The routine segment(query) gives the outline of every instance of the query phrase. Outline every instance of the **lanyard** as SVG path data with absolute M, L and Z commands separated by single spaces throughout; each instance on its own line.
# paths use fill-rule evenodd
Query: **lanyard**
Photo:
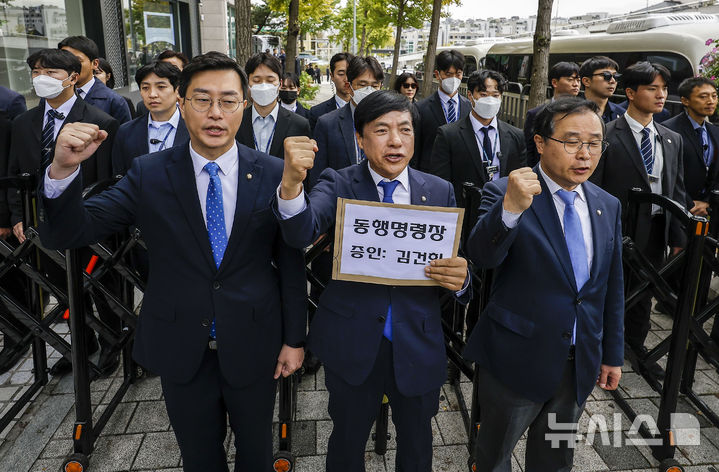
M 277 120 L 275 120 L 274 123 L 272 131 L 269 137 L 265 147 L 264 153 L 269 154 L 269 149 L 272 142 L 275 131 L 277 124 Z M 258 142 L 253 127 L 253 137 L 255 148 L 255 149 L 260 150 Z
M 155 138 L 149 139 L 149 144 L 150 146 L 158 144 L 160 144 L 159 148 L 156 152 L 162 151 L 165 147 L 166 141 L 173 130 L 174 128 L 170 123 L 170 127 L 168 131 L 162 140 L 157 139 Z M 160 128 L 155 128 L 158 129 Z

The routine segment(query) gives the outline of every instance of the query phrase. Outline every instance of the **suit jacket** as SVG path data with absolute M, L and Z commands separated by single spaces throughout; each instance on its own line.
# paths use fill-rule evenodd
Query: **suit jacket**
M 320 117 L 337 109 L 337 103 L 334 95 L 325 101 L 311 107 L 309 120 L 313 134 L 317 123 Z
M 278 105 L 279 108 L 275 130 L 268 154 L 283 159 L 284 157 L 284 141 L 286 137 L 295 136 L 304 136 L 311 137 L 311 133 L 309 122 L 304 118 L 296 113 L 291 112 Z M 255 149 L 254 133 L 252 123 L 252 106 L 245 108 L 241 125 L 236 135 L 237 141 L 246 146 Z
M 709 193 L 713 190 L 719 190 L 719 152 L 719 128 L 708 122 L 704 123 L 708 136 L 712 141 L 714 148 L 714 155 L 708 170 L 704 162 L 702 144 L 692 125 L 686 113 L 682 113 L 662 123 L 663 125 L 681 135 L 683 140 L 683 152 L 684 180 L 687 196 L 687 208 L 693 208 L 693 200 L 702 201 L 708 201 Z
M 45 105 L 45 101 L 41 100 L 38 106 L 20 115 L 13 121 L 12 130 L 13 139 L 10 150 L 8 174 L 13 175 L 27 173 L 39 176 L 45 170 L 40 168 L 41 162 L 41 140 Z M 102 129 L 108 132 L 108 136 L 93 155 L 81 164 L 81 171 L 85 185 L 89 185 L 113 177 L 111 153 L 115 136 L 118 129 L 118 122 L 112 117 L 78 97 L 63 123 L 63 127 L 68 123 L 79 122 L 96 124 Z M 8 196 L 11 214 L 11 223 L 14 225 L 22 220 L 21 203 L 17 191 L 9 191 Z
M 11 121 L 2 113 L 0 113 L 0 178 L 8 176 L 8 158 L 11 141 Z M 10 228 L 10 212 L 7 199 L 7 190 L 0 190 L 0 228 Z
M 627 109 L 618 104 L 608 101 L 603 114 L 602 118 L 605 123 L 606 124 L 617 119 L 625 113 Z M 668 116 L 668 111 L 663 110 L 662 114 L 663 113 L 666 112 Z M 658 123 L 664 120 L 657 120 Z M 655 116 L 660 115 L 662 113 L 655 115 Z
M 651 191 L 649 180 L 637 143 L 626 119 L 624 115 L 606 126 L 606 139 L 609 144 L 592 176 L 591 181 L 619 199 L 622 204 L 622 223 L 626 230 L 628 224 L 627 217 L 628 195 L 631 188 L 638 188 L 647 192 Z M 654 125 L 660 137 L 657 142 L 662 146 L 664 162 L 662 176 L 662 185 L 663 195 L 685 206 L 687 200 L 684 183 L 683 149 L 682 136 L 656 122 Z M 651 226 L 651 206 L 642 204 L 636 225 L 635 241 L 640 248 L 644 248 L 648 237 L 648 232 Z M 686 236 L 684 229 L 676 219 L 668 217 L 665 231 L 665 241 L 672 246 L 685 246 Z
M 211 320 L 216 319 L 218 355 L 222 377 L 235 388 L 242 388 L 260 378 L 271 378 L 282 343 L 297 347 L 304 341 L 306 324 L 306 282 L 303 252 L 286 246 L 282 240 L 277 223 L 267 204 L 280 182 L 283 166 L 282 161 L 242 146 L 238 145 L 239 177 L 234 222 L 220 268 L 215 264 L 196 189 L 196 181 L 188 144 L 134 159 L 126 176 L 113 187 L 83 203 L 81 196 L 84 181 L 77 179 L 56 199 L 42 198 L 40 211 L 42 240 L 48 247 L 60 249 L 85 246 L 133 225 L 139 228 L 147 245 L 150 267 L 149 278 L 135 335 L 133 356 L 141 365 L 175 383 L 190 381 L 198 370 L 207 349 Z
M 128 171 L 131 166 L 132 160 L 138 157 L 149 153 L 148 134 L 148 116 L 144 115 L 123 124 L 119 127 L 112 151 L 112 163 L 113 175 L 123 175 Z M 182 117 L 180 117 L 174 139 L 174 143 L 166 148 L 182 145 L 188 142 L 190 137 Z
M 464 182 L 470 182 L 479 187 L 483 187 L 489 178 L 482 160 L 482 155 L 478 146 L 470 116 L 456 122 L 439 127 L 433 149 L 429 172 L 452 183 L 459 207 L 463 207 L 462 187 Z M 498 158 L 500 162 L 500 177 L 506 176 L 513 170 L 527 165 L 523 137 L 521 130 L 498 119 L 497 124 L 499 134 L 498 153 Z
M 437 90 L 433 94 L 417 103 L 416 106 L 421 118 L 421 122 L 419 128 L 419 132 L 415 131 L 415 147 L 414 156 L 412 160 L 412 167 L 424 171 L 429 171 L 432 151 L 438 128 L 447 123 L 441 101 Z M 471 111 L 472 107 L 468 99 L 458 94 L 459 100 L 458 121 L 468 116 Z
M 438 287 L 385 286 L 376 284 L 331 280 L 323 292 L 309 332 L 308 348 L 320 358 L 324 365 L 351 385 L 358 385 L 366 380 L 371 371 L 378 353 L 388 306 L 392 304 L 394 368 L 396 381 L 400 392 L 408 396 L 420 395 L 440 387 L 446 379 L 446 358 L 441 321 Z M 327 169 L 306 199 L 307 207 L 302 213 L 285 220 L 278 215 L 276 196 L 272 204 L 280 224 L 284 238 L 291 247 L 304 248 L 335 224 L 337 197 L 379 202 L 378 192 L 368 168 L 368 162 L 364 163 L 339 170 Z M 439 178 L 410 169 L 409 173 L 411 204 L 451 207 L 455 204 L 452 186 Z
M 132 119 L 129 107 L 125 99 L 111 89 L 106 86 L 102 81 L 95 79 L 94 84 L 83 99 L 90 104 L 95 106 L 114 118 L 121 124 L 129 121 Z
M 516 227 L 508 230 L 502 221 L 503 201 L 507 186 L 507 178 L 485 184 L 478 222 L 472 231 L 466 248 L 472 261 L 483 269 L 494 269 L 490 299 L 467 343 L 463 355 L 488 370 L 505 385 L 517 393 L 535 402 L 545 402 L 554 395 L 562 377 L 570 346 L 573 327 L 576 319 L 576 350 L 575 354 L 577 403 L 581 406 L 594 387 L 602 364 L 616 366 L 623 365 L 623 321 L 624 305 L 622 263 L 621 207 L 616 199 L 591 183 L 583 184 L 589 210 L 592 229 L 593 258 L 589 280 L 578 290 L 562 228 L 552 196 L 540 174 L 542 192 L 535 196 L 529 209 L 523 212 Z
M 542 104 L 532 109 L 528 110 L 525 121 L 523 131 L 527 155 L 527 161 L 528 165 L 534 167 L 539 161 L 539 155 L 537 152 L 536 145 L 534 142 L 534 123 L 537 116 L 546 106 L 546 104 Z
M 0 86 L 0 111 L 4 111 L 7 117 L 11 120 L 18 116 L 27 110 L 26 103 L 24 96 L 16 92 L 5 87 Z
M 349 102 L 343 107 L 321 116 L 314 130 L 314 138 L 317 143 L 318 150 L 316 154 L 313 168 L 308 173 L 308 183 L 311 187 L 317 180 L 322 172 L 327 168 L 338 170 L 356 164 L 356 144 L 353 113 Z
M 297 103 L 297 107 L 295 111 L 295 113 L 301 116 L 309 121 L 310 119 L 310 112 L 311 111 L 306 108 L 298 101 Z M 311 122 L 310 125 L 311 127 Z

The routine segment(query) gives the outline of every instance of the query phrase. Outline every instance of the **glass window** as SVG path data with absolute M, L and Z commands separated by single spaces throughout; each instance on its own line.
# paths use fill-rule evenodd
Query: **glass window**
M 168 49 L 175 50 L 180 50 L 177 10 L 176 2 L 167 0 L 122 0 L 123 18 L 125 24 L 126 46 L 128 57 L 128 75 L 133 78 L 137 69 L 150 62 L 161 52 Z
M 229 56 L 236 59 L 236 40 L 235 17 L 236 11 L 234 6 L 228 4 L 228 26 Z

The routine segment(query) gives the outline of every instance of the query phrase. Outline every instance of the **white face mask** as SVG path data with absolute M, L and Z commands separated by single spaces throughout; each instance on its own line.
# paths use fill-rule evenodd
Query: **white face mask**
M 490 96 L 482 97 L 475 101 L 474 102 L 473 110 L 483 119 L 490 119 L 496 116 L 501 106 L 502 102 L 501 98 Z
M 65 86 L 63 86 L 63 80 L 58 79 L 45 75 L 39 75 L 32 79 L 35 92 L 38 97 L 48 99 L 53 99 L 60 95 L 65 88 L 72 86 L 72 83 Z
M 371 86 L 367 86 L 357 90 L 352 89 L 351 84 L 350 87 L 353 92 L 353 96 L 352 99 L 357 106 L 365 98 L 373 93 L 377 91 L 376 89 Z
M 254 85 L 250 88 L 252 100 L 258 105 L 263 107 L 269 105 L 277 99 L 279 86 L 271 83 L 263 83 Z
M 443 91 L 449 95 L 454 94 L 458 89 L 461 83 L 461 79 L 454 77 L 449 77 L 451 78 L 446 78 L 441 81 L 441 86 Z

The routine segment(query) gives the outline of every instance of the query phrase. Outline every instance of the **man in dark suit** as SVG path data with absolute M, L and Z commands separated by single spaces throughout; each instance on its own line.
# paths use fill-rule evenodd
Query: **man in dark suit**
M 580 84 L 579 68 L 577 64 L 572 62 L 559 62 L 550 68 L 549 77 L 549 82 L 553 89 L 552 101 L 563 96 L 577 96 L 579 92 Z M 534 141 L 534 122 L 536 117 L 547 104 L 543 104 L 528 110 L 524 125 L 524 132 L 525 144 L 527 152 L 527 163 L 531 168 L 538 163 L 539 158 Z
M 157 57 L 157 61 L 171 64 L 178 68 L 181 71 L 187 64 L 189 60 L 185 54 L 181 52 L 169 49 L 160 53 Z M 148 110 L 143 101 L 140 101 L 137 105 L 137 111 L 136 109 L 137 116 L 142 116 L 147 114 Z
M 282 76 L 279 92 L 280 106 L 309 120 L 310 117 L 309 110 L 299 103 L 298 98 L 301 89 L 299 77 L 293 73 L 283 73 Z
M 147 244 L 151 270 L 135 337 L 133 356 L 142 365 L 159 374 L 169 418 L 179 444 L 185 472 L 227 471 L 224 443 L 228 416 L 237 449 L 235 471 L 268 471 L 272 460 L 272 417 L 277 377 L 289 375 L 301 365 L 305 333 L 306 287 L 303 252 L 286 246 L 268 204 L 281 181 L 282 161 L 234 142 L 235 133 L 241 124 L 247 80 L 240 66 L 226 55 L 214 52 L 195 57 L 183 71 L 180 86 L 181 110 L 191 137 L 187 144 L 135 159 L 127 175 L 114 187 L 82 204 L 82 180 L 75 169 L 106 137 L 96 126 L 78 123 L 60 135 L 54 160 L 44 177 L 41 214 L 45 218 L 41 230 L 44 244 L 56 248 L 77 247 L 96 241 L 134 224 L 140 229 Z
M 331 79 L 334 85 L 335 95 L 320 104 L 311 107 L 310 112 L 310 122 L 313 133 L 319 118 L 324 115 L 330 112 L 344 107 L 350 100 L 350 93 L 347 84 L 347 71 L 349 63 L 353 57 L 350 53 L 344 52 L 334 54 L 330 61 Z
M 446 377 L 446 357 L 441 326 L 439 303 L 440 290 L 436 287 L 404 287 L 332 280 L 325 288 L 310 329 L 308 347 L 316 353 L 325 366 L 325 381 L 329 394 L 329 413 L 333 422 L 333 429 L 329 439 L 326 471 L 364 472 L 364 451 L 369 434 L 384 394 L 388 397 L 397 434 L 396 470 L 422 472 L 432 471 L 432 441 L 431 420 L 438 410 L 440 388 Z M 372 201 L 450 207 L 455 204 L 452 186 L 436 177 L 407 168 L 413 149 L 413 126 L 418 119 L 415 109 L 405 97 L 392 91 L 379 91 L 362 100 L 356 111 L 357 138 L 367 157 L 361 164 L 340 170 L 326 169 L 309 195 L 304 192 L 302 183 L 314 159 L 315 143 L 309 139 L 297 138 L 289 141 L 282 182 L 273 206 L 285 239 L 293 247 L 304 248 L 335 224 L 337 197 Z M 434 260 L 424 273 L 466 301 L 469 295 L 466 261 L 460 257 Z
M 123 175 L 130 169 L 132 162 L 136 157 L 186 143 L 189 139 L 189 135 L 177 105 L 178 97 L 177 91 L 181 72 L 174 65 L 164 62 L 155 62 L 139 68 L 135 76 L 143 101 L 149 110 L 149 116 L 141 116 L 120 126 L 114 143 L 112 155 L 113 165 L 113 173 Z
M 584 61 L 580 67 L 579 72 L 584 90 L 584 94 L 585 98 L 592 101 L 598 105 L 600 114 L 605 124 L 619 118 L 627 109 L 608 100 L 613 95 L 616 90 L 619 76 L 618 71 L 618 64 L 612 59 L 605 56 L 595 56 Z
M 643 206 L 639 209 L 637 221 L 626 221 L 629 189 L 635 188 L 663 195 L 685 206 L 687 200 L 684 183 L 683 141 L 680 135 L 653 121 L 652 115 L 662 109 L 667 96 L 667 85 L 670 80 L 670 72 L 662 65 L 640 62 L 628 68 L 622 77 L 629 104 L 626 114 L 607 125 L 607 139 L 609 146 L 590 180 L 619 199 L 622 204 L 624 229 L 629 225 L 636 227 L 635 242 L 639 250 L 658 268 L 662 266 L 667 245 L 671 246 L 676 253 L 686 242 L 685 230 L 677 220 L 657 207 Z M 651 298 L 647 296 L 628 311 L 625 316 L 625 337 L 628 345 L 641 357 L 646 351 L 644 345 L 650 326 Z M 656 377 L 663 377 L 663 371 L 656 363 L 649 367 Z M 631 287 L 643 281 L 638 279 L 629 281 Z
M 7 118 L 11 120 L 27 110 L 25 98 L 21 94 L 0 85 L 0 111 L 4 112 Z
M 473 105 L 473 110 L 468 117 L 453 123 L 441 126 L 438 130 L 431 157 L 430 172 L 452 183 L 459 206 L 463 207 L 462 190 L 463 183 L 470 182 L 479 187 L 483 187 L 485 183 L 508 175 L 512 170 L 526 166 L 526 154 L 522 131 L 515 127 L 497 119 L 497 114 L 501 106 L 501 99 L 507 83 L 506 79 L 496 71 L 483 70 L 473 72 L 467 80 L 468 98 Z
M 284 158 L 284 138 L 291 136 L 311 136 L 310 126 L 307 119 L 280 106 L 277 100 L 280 85 L 281 67 L 279 60 L 275 57 L 268 53 L 259 53 L 249 58 L 245 66 L 245 70 L 248 76 L 250 85 L 250 94 L 253 104 L 244 111 L 242 123 L 237 133 L 236 139 L 242 144 L 279 158 Z
M 572 467 L 575 431 L 585 402 L 596 383 L 605 390 L 617 389 L 623 363 L 622 319 L 624 307 L 622 272 L 621 208 L 618 200 L 587 180 L 599 161 L 604 147 L 603 128 L 595 103 L 577 98 L 565 97 L 551 103 L 537 116 L 535 140 L 541 158 L 537 167 L 514 170 L 508 177 L 485 185 L 480 208 L 480 215 L 467 244 L 468 254 L 477 266 L 494 271 L 490 300 L 468 340 L 464 352 L 465 357 L 476 362 L 479 374 L 479 402 L 483 411 L 475 454 L 476 469 L 484 471 L 510 471 L 513 448 L 528 428 L 525 461 L 526 470 L 549 471 L 569 471 Z
M 415 150 L 413 160 L 411 164 L 413 168 L 429 172 L 432 148 L 436 138 L 437 130 L 440 126 L 457 121 L 468 116 L 472 108 L 472 104 L 457 92 L 462 80 L 464 64 L 464 56 L 461 52 L 454 50 L 446 50 L 437 55 L 434 76 L 440 83 L 438 90 L 426 98 L 418 102 L 416 106 L 421 117 L 419 129 L 415 136 Z
M 82 69 L 75 86 L 79 96 L 88 103 L 97 107 L 117 120 L 121 124 L 131 120 L 130 110 L 125 100 L 118 94 L 94 77 L 94 70 L 98 67 L 99 49 L 94 41 L 84 36 L 71 36 L 58 43 L 58 49 L 64 49 L 75 55 L 81 63 Z

